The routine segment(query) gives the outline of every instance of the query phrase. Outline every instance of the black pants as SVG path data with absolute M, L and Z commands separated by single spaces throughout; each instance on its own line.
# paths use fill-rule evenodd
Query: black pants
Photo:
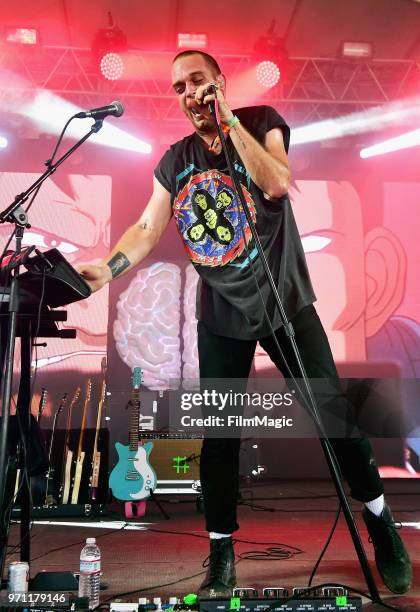
M 239 457 L 240 439 L 227 439 L 205 438 L 201 452 L 200 473 L 207 530 L 222 533 L 231 533 L 238 529 L 236 508 L 239 482 Z M 201 379 L 248 378 L 257 342 L 253 340 L 238 340 L 213 334 L 201 320 L 198 324 L 198 348 Z M 324 378 L 335 382 L 337 387 L 337 411 L 344 407 L 336 368 L 325 332 L 314 307 L 311 305 L 301 310 L 292 320 L 296 340 L 308 378 Z M 352 497 L 361 501 L 371 501 L 383 493 L 383 487 L 373 455 L 369 440 L 363 436 L 331 439 L 342 473 L 350 485 Z M 301 377 L 296 362 L 283 328 L 276 330 L 276 336 L 291 370 L 294 376 Z M 279 370 L 287 377 L 288 374 L 271 335 L 258 341 Z

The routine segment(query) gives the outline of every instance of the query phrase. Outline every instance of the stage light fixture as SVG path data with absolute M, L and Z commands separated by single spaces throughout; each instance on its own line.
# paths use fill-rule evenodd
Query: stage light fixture
M 281 74 L 281 70 L 288 59 L 288 54 L 285 46 L 284 39 L 275 33 L 275 29 L 276 21 L 273 19 L 265 35 L 260 37 L 254 45 L 254 57 L 257 62 L 256 71 L 256 79 L 258 83 L 264 87 L 271 88 L 277 85 L 280 80 Z
M 341 46 L 341 56 L 346 58 L 363 59 L 371 59 L 373 56 L 373 47 L 372 43 L 368 42 L 364 42 L 344 41 Z
M 128 48 L 126 36 L 122 31 L 114 22 L 111 12 L 108 12 L 108 27 L 99 29 L 96 33 L 91 46 L 93 56 L 101 74 L 108 80 L 118 80 L 123 76 L 124 70 L 124 62 L 122 54 Z
M 199 49 L 203 49 L 207 47 L 207 34 L 191 33 L 178 33 L 178 48 Z
M 124 63 L 122 57 L 118 54 L 114 52 L 109 52 L 103 56 L 100 62 L 100 68 L 101 72 L 105 79 L 114 81 L 119 79 L 122 77 L 124 70 Z
M 25 44 L 34 45 L 39 42 L 39 37 L 37 29 L 33 28 L 13 27 L 5 27 L 5 41 L 9 43 Z
M 279 68 L 276 63 L 275 63 L 270 60 L 260 62 L 257 66 L 256 71 L 256 78 L 259 83 L 266 88 L 270 88 L 275 86 L 279 82 L 281 74 Z
M 7 147 L 8 145 L 8 141 L 6 137 L 0 136 L 0 148 L 2 149 Z

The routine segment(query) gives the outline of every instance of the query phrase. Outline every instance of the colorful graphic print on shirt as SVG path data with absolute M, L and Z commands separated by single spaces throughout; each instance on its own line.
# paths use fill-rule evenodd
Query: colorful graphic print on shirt
M 199 173 L 192 177 L 176 196 L 173 206 L 174 216 L 188 254 L 193 263 L 208 266 L 223 266 L 240 257 L 245 252 L 245 239 L 248 246 L 252 238 L 250 229 L 236 196 L 231 177 L 215 169 Z M 248 190 L 242 185 L 243 192 L 254 223 L 256 219 L 256 207 Z

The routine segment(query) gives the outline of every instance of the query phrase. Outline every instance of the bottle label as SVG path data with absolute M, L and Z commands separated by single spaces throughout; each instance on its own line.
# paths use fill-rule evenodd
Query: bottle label
M 87 561 L 81 560 L 80 563 L 80 572 L 86 574 L 88 574 L 99 573 L 100 571 L 101 562 L 99 558 L 99 560 L 93 560 Z

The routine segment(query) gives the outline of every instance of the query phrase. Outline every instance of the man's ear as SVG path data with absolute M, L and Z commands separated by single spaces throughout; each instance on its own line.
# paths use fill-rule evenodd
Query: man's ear
M 381 227 L 371 230 L 365 237 L 365 261 L 366 283 L 366 302 L 365 313 L 366 337 L 370 337 L 377 333 L 399 306 L 404 296 L 406 276 L 406 254 L 397 237 L 387 228 Z
M 216 78 L 216 81 L 220 88 L 223 89 L 225 88 L 226 82 L 225 76 L 223 74 L 219 74 Z

